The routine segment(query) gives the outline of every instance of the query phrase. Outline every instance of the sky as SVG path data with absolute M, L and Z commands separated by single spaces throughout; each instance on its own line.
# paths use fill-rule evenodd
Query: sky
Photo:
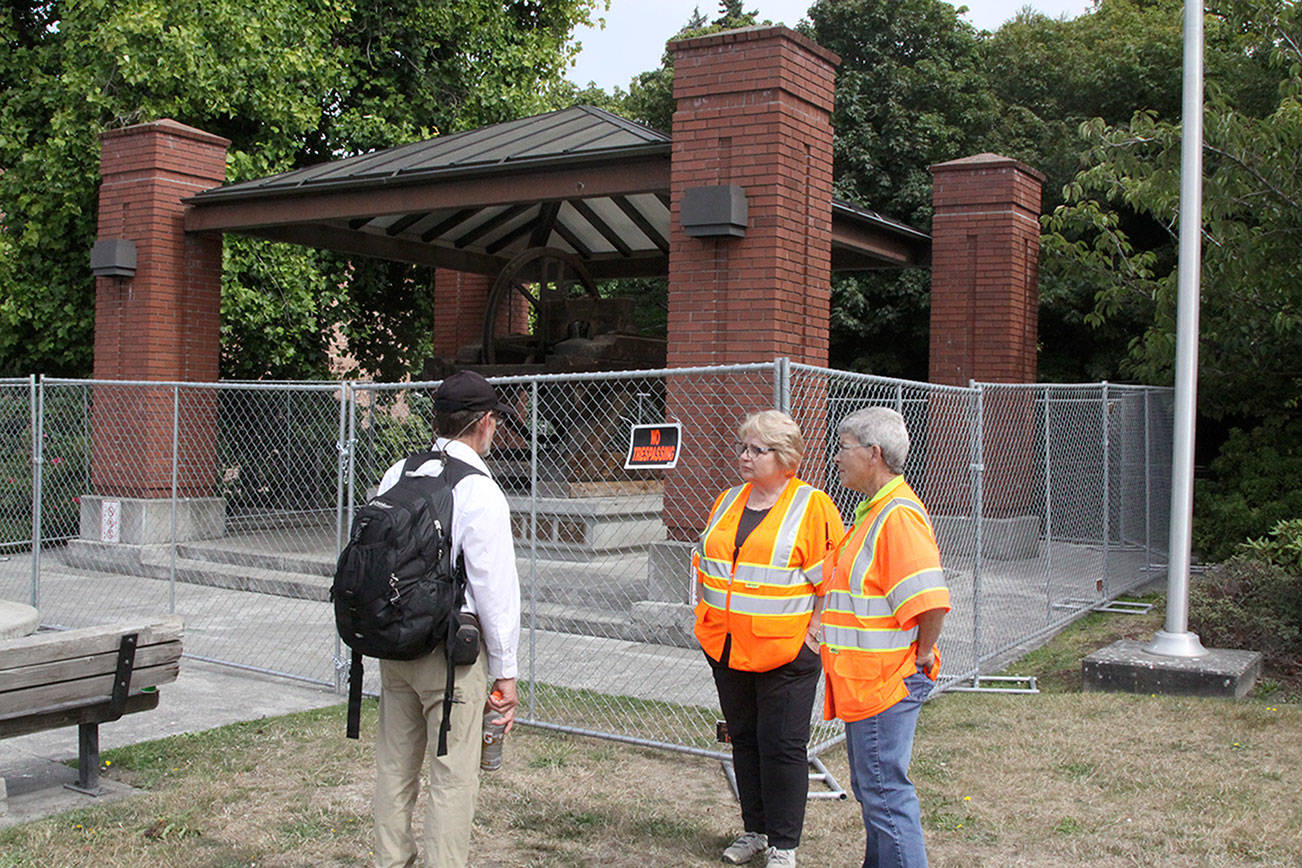
M 617 86 L 627 90 L 629 82 L 636 74 L 659 67 L 665 44 L 690 18 L 694 9 L 699 7 L 703 15 L 712 18 L 718 15 L 718 0 L 612 0 L 609 10 L 603 14 L 605 28 L 577 28 L 574 35 L 583 47 L 567 78 L 583 87 L 591 80 L 608 92 Z M 1054 17 L 1063 14 L 1074 17 L 1092 6 L 1091 0 L 965 0 L 969 10 L 963 17 L 979 29 L 994 31 L 1026 5 Z M 803 18 L 813 0 L 746 0 L 745 10 L 758 10 L 759 19 L 793 26 Z

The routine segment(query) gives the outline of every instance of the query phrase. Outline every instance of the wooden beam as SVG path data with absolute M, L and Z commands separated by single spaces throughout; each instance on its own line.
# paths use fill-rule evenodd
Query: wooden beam
M 585 246 L 562 222 L 557 221 L 554 226 L 554 231 L 565 241 L 569 244 L 580 257 L 586 260 L 592 256 L 592 251 Z
M 582 199 L 572 199 L 567 203 L 591 225 L 622 255 L 626 257 L 632 256 L 632 251 L 619 235 Z
M 463 249 L 480 238 L 494 231 L 506 223 L 531 209 L 535 205 L 529 204 L 518 204 L 507 208 L 459 237 L 453 242 L 458 249 Z
M 562 202 L 557 201 L 542 203 L 538 222 L 529 242 L 530 247 L 542 247 L 546 245 L 554 228 Z
M 385 229 L 385 233 L 391 237 L 397 236 L 410 227 L 429 216 L 430 212 L 426 211 L 422 212 L 414 212 L 401 217 Z
M 482 274 L 495 274 L 505 265 L 505 260 L 468 251 L 461 251 L 446 247 L 367 233 L 350 232 L 346 229 L 322 224 L 297 225 L 248 230 L 244 233 L 273 240 L 347 253 Z
M 435 240 L 452 229 L 468 220 L 479 212 L 479 208 L 464 208 L 457 211 L 434 226 L 422 233 L 420 240 L 427 243 Z
M 636 226 L 654 245 L 664 253 L 669 253 L 669 242 L 659 231 L 636 207 L 626 196 L 611 197 L 615 203 Z
M 499 170 L 476 177 L 466 177 L 466 172 L 440 177 L 381 183 L 366 187 L 359 185 L 343 189 L 306 189 L 302 187 L 224 199 L 188 200 L 185 221 L 186 231 L 245 231 L 258 228 L 385 215 L 471 207 L 483 207 L 564 199 L 660 192 L 669 188 L 669 160 L 667 154 L 648 154 L 603 164 L 567 165 L 552 168 L 524 167 L 510 171 Z

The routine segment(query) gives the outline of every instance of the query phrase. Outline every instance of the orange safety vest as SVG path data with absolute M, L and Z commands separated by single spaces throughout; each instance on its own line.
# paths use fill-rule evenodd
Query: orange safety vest
M 897 476 L 857 510 L 855 523 L 849 535 L 825 560 L 821 590 L 825 596 L 821 622 L 821 652 L 826 680 L 824 718 L 854 721 L 866 719 L 896 704 L 909 694 L 903 680 L 916 671 L 917 616 L 929 610 L 951 608 L 937 546 L 926 508 L 902 476 Z M 934 680 L 939 671 L 939 651 L 929 675 Z
M 705 652 L 714 660 L 721 659 L 726 638 L 731 635 L 728 666 L 734 669 L 759 672 L 771 670 L 794 660 L 803 644 L 814 605 L 823 558 L 843 533 L 843 524 L 832 500 L 823 492 L 798 479 L 790 479 L 776 503 L 738 549 L 735 545 L 738 526 L 752 487 L 748 483 L 732 488 L 719 495 L 692 560 L 703 593 L 695 608 L 695 634 Z

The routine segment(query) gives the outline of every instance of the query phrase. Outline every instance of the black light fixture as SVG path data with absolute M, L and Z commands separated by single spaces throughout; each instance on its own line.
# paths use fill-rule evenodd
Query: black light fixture
M 137 251 L 134 241 L 122 239 L 103 239 L 95 242 L 92 248 L 90 262 L 92 273 L 97 277 L 133 277 L 137 268 Z

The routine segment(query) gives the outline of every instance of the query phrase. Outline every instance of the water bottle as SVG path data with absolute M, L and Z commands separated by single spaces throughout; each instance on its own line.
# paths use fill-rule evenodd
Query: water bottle
M 505 724 L 493 724 L 494 720 L 500 718 L 501 714 L 490 707 L 485 710 L 483 718 L 483 736 L 480 769 L 487 771 L 493 771 L 500 768 L 502 760 L 502 752 L 505 728 Z M 500 698 L 500 694 L 494 694 Z

